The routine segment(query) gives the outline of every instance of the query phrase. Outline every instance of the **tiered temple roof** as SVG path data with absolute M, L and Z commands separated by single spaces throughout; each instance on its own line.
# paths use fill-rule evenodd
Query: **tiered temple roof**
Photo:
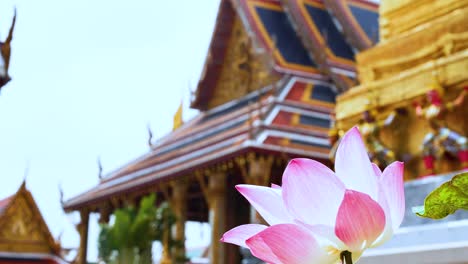
M 180 128 L 157 142 L 151 151 L 108 175 L 94 188 L 66 202 L 65 210 L 76 210 L 97 204 L 122 193 L 135 192 L 145 192 L 159 182 L 188 174 L 198 168 L 204 168 L 226 161 L 251 150 L 282 155 L 309 157 L 327 162 L 329 147 L 327 133 L 330 126 L 330 115 L 333 111 L 336 93 L 347 89 L 355 83 L 354 52 L 370 46 L 377 38 L 377 4 L 363 0 L 343 1 L 294 0 L 286 1 L 262 0 L 246 0 L 236 1 L 222 0 L 205 67 L 191 106 L 202 112 Z M 219 96 L 218 90 L 228 89 L 223 84 L 223 72 L 231 63 L 241 69 L 246 62 L 251 74 L 274 76 L 263 86 L 245 83 L 251 90 L 235 86 L 231 98 L 221 103 L 213 103 Z M 244 52 L 268 67 L 266 72 L 252 72 L 252 61 L 232 61 L 233 41 L 236 46 L 243 45 L 247 47 Z M 244 33 L 247 37 L 245 42 L 237 43 Z
M 202 113 L 194 119 L 158 142 L 151 152 L 106 176 L 99 185 L 86 193 L 67 202 L 67 209 L 75 209 L 107 199 L 120 192 L 149 187 L 161 181 L 175 177 L 185 175 L 196 168 L 208 167 L 217 163 L 229 160 L 250 150 L 267 153 L 275 153 L 279 155 L 306 156 L 324 160 L 328 157 L 329 145 L 327 137 L 327 132 L 330 125 L 329 115 L 332 110 L 335 94 L 328 83 L 313 83 L 297 77 L 289 77 L 281 80 L 282 87 L 278 92 L 276 87 L 272 86 L 256 91 L 241 99 L 215 108 Z M 277 92 L 279 96 L 272 96 L 273 92 Z

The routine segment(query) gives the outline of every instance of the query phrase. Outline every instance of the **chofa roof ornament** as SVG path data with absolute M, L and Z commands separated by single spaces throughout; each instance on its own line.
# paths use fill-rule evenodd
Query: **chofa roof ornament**
M 9 66 L 10 62 L 11 47 L 10 44 L 12 40 L 16 19 L 16 9 L 15 9 L 13 18 L 8 35 L 4 42 L 0 41 L 0 54 L 1 52 L 0 61 L 0 89 L 5 85 L 11 80 L 11 78 L 8 73 Z

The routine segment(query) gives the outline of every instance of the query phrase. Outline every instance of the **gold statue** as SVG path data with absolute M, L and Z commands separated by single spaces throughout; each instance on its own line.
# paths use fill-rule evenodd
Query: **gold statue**
M 402 114 L 403 109 L 398 109 L 390 113 L 385 119 L 381 120 L 377 120 L 375 111 L 368 110 L 364 111 L 359 127 L 362 136 L 367 148 L 368 154 L 371 160 L 380 167 L 385 167 L 395 160 L 395 153 L 381 142 L 379 134 L 381 129 L 390 125 L 394 122 L 397 114 Z
M 466 85 L 454 101 L 444 103 L 442 97 L 443 91 L 441 87 L 438 85 L 426 93 L 428 105 L 424 107 L 418 102 L 414 103 L 415 110 L 417 116 L 423 117 L 428 121 L 431 131 L 426 134 L 423 141 L 422 148 L 423 159 L 426 172 L 425 176 L 431 175 L 435 174 L 435 161 L 443 156 L 443 154 L 447 153 L 454 156 L 458 156 L 461 165 L 464 169 L 468 168 L 468 145 L 467 138 L 448 128 L 446 122 L 445 124 L 444 115 L 449 111 L 451 111 L 462 104 L 465 98 L 468 88 Z

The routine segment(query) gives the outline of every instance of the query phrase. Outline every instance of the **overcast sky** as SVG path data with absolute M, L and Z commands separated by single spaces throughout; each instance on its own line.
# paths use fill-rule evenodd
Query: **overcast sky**
M 62 184 L 66 199 L 76 195 L 99 183 L 96 157 L 101 156 L 104 172 L 109 171 L 148 151 L 146 126 L 148 122 L 157 138 L 171 131 L 173 115 L 182 97 L 184 101 L 184 115 L 186 120 L 197 112 L 188 110 L 189 98 L 188 85 L 195 87 L 202 69 L 215 21 L 219 0 L 191 1 L 138 0 L 134 1 L 104 0 L 76 0 L 72 1 L 54 0 L 28 1 L 1 0 L 0 5 L 0 38 L 4 39 L 8 32 L 15 5 L 18 13 L 12 48 L 10 74 L 13 80 L 2 89 L 0 96 L 0 198 L 14 193 L 22 182 L 27 168 L 27 186 L 31 191 L 54 236 L 63 232 L 62 241 L 65 246 L 78 246 L 78 237 L 68 217 L 63 214 L 59 201 L 58 185 Z M 95 222 L 91 228 L 89 257 L 95 260 L 97 228 Z M 188 237 L 190 243 L 196 244 L 201 235 Z

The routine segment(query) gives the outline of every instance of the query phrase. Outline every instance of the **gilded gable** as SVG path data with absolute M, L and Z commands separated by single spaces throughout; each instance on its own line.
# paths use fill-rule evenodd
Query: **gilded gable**
M 238 17 L 237 17 L 234 23 L 223 64 L 222 70 L 213 93 L 213 98 L 209 101 L 208 108 L 210 109 L 225 103 L 242 97 L 251 92 L 266 86 L 279 79 L 277 75 L 271 74 L 271 66 L 273 62 L 268 61 L 269 54 L 263 54 L 254 50 L 251 39 L 249 38 L 243 25 Z
M 5 207 L 0 216 L 0 251 L 15 253 L 41 253 L 50 254 L 56 252 L 57 246 L 46 225 L 30 193 L 22 186 L 20 190 L 13 196 Z

